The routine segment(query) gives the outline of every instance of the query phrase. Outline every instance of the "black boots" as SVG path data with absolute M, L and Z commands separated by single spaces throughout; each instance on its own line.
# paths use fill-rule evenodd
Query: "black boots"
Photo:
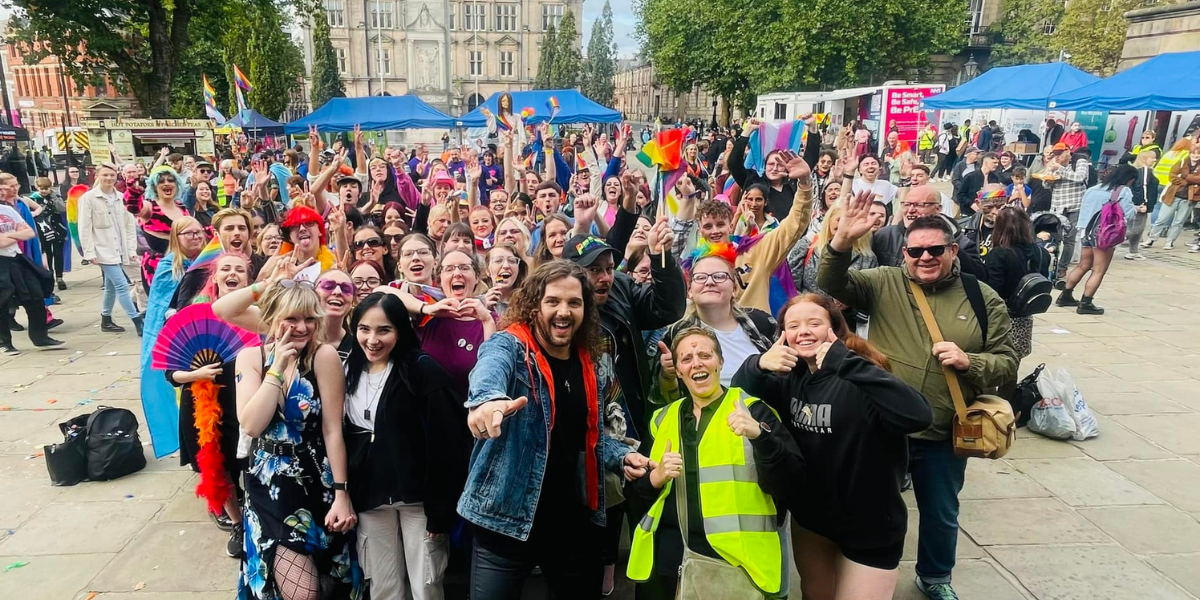
M 136 317 L 133 317 L 132 320 L 135 326 L 137 334 L 140 338 L 143 334 L 143 330 L 144 318 L 141 314 Z
M 1056 300 L 1054 305 L 1062 307 L 1072 307 L 1077 306 L 1081 303 L 1073 295 L 1073 289 L 1064 289 Z
M 1079 314 L 1092 315 L 1103 315 L 1105 311 L 1103 307 L 1098 306 L 1093 303 L 1093 297 L 1083 296 L 1080 299 L 1076 312 Z
M 68 290 L 67 285 L 62 277 L 58 277 L 56 282 L 57 284 L 58 290 L 63 291 Z
M 123 333 L 125 329 L 117 325 L 113 320 L 111 316 L 106 316 L 102 315 L 101 324 L 101 331 L 111 333 Z

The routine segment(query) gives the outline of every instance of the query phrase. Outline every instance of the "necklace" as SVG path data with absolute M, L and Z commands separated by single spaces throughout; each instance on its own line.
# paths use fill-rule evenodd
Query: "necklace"
M 368 405 L 364 410 L 364 417 L 366 421 L 373 423 L 373 416 L 380 400 L 382 389 L 385 384 L 392 369 L 392 364 L 390 361 L 385 369 L 379 373 L 373 374 L 368 371 L 364 373 L 365 378 L 364 382 L 366 387 L 366 400 Z

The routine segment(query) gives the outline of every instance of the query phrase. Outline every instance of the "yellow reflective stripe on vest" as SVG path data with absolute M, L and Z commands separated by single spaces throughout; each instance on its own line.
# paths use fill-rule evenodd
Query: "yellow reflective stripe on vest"
M 776 519 L 775 515 L 748 515 L 743 514 L 715 517 L 704 517 L 703 522 L 705 531 L 709 536 L 730 533 L 747 532 L 754 533 L 776 533 L 778 529 L 775 524 Z
M 712 483 L 732 481 L 748 481 L 757 482 L 757 469 L 752 465 L 717 465 L 719 466 L 702 467 L 700 470 L 700 479 L 702 483 Z

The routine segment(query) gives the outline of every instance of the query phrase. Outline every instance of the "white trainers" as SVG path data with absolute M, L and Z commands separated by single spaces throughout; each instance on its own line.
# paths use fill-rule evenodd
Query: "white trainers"
M 1174 247 L 1174 243 L 1170 241 L 1168 241 L 1163 247 L 1164 250 L 1172 250 Z
M 1200 243 L 1196 244 L 1194 244 L 1190 246 L 1188 252 L 1191 253 L 1200 253 Z
M 1152 247 L 1155 241 L 1154 239 L 1150 239 L 1138 244 L 1142 248 L 1148 248 Z
M 1128 253 L 1124 255 L 1124 259 L 1138 261 L 1143 261 L 1147 258 L 1139 253 Z

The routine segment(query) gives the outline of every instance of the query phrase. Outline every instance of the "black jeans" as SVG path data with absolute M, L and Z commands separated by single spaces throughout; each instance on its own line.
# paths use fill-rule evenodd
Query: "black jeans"
M 471 569 L 471 598 L 482 600 L 519 600 L 526 580 L 534 566 L 541 566 L 553 598 L 561 600 L 595 600 L 600 598 L 603 570 L 601 546 L 605 530 L 588 522 L 574 527 L 549 527 L 539 533 L 536 526 L 527 541 L 522 542 L 477 527 Z
M 20 304 L 13 304 L 13 289 L 0 289 L 0 346 L 12 346 L 12 339 L 10 325 L 12 321 L 10 308 L 21 306 L 25 308 L 29 323 L 27 329 L 30 340 L 36 343 L 47 338 L 47 315 L 44 301 L 40 299 L 30 301 Z
M 65 267 L 64 262 L 65 240 L 60 239 L 55 241 L 42 241 L 42 248 L 45 255 L 48 268 L 52 271 L 57 279 L 62 279 Z

